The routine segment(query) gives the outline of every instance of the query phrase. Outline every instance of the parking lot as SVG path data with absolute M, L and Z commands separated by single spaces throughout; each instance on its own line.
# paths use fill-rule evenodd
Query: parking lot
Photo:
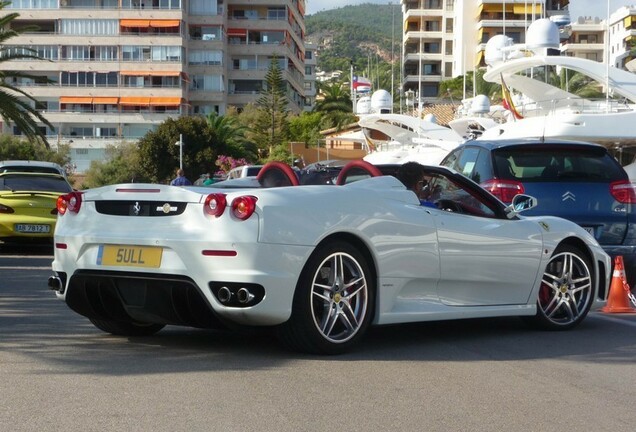
M 168 327 L 153 337 L 134 339 L 118 338 L 99 332 L 87 320 L 71 311 L 45 287 L 51 261 L 50 248 L 4 248 L 0 250 L 0 422 L 2 430 L 23 431 L 303 431 L 326 430 L 372 431 L 390 430 L 409 431 L 581 430 L 630 431 L 636 427 L 636 315 L 607 315 L 593 312 L 579 328 L 569 332 L 539 332 L 528 329 L 516 318 L 430 323 L 375 328 L 352 353 L 334 357 L 306 356 L 287 351 L 268 333 L 240 335 L 235 333 Z

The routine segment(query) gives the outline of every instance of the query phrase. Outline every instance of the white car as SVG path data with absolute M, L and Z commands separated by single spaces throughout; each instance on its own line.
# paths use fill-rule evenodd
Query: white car
M 111 334 L 131 336 L 153 334 L 168 324 L 208 328 L 223 326 L 270 326 L 293 348 L 306 352 L 334 354 L 347 350 L 363 336 L 368 326 L 422 321 L 501 316 L 521 316 L 537 326 L 552 329 L 568 329 L 580 323 L 590 310 L 605 305 L 611 270 L 611 260 L 588 232 L 570 221 L 553 217 L 521 217 L 518 213 L 537 204 L 532 197 L 520 195 L 508 207 L 466 177 L 443 167 L 427 167 L 428 187 L 436 207 L 425 206 L 392 175 L 381 175 L 377 168 L 369 165 L 367 179 L 360 179 L 366 163 L 358 161 L 344 168 L 336 184 L 261 188 L 256 180 L 224 188 L 173 187 L 153 184 L 123 184 L 67 194 L 59 201 L 51 288 L 73 310 L 89 318 L 96 327 Z M 280 163 L 272 169 L 266 166 L 258 177 L 262 184 L 270 172 L 289 177 L 291 185 L 298 185 L 294 171 Z M 347 184 L 348 173 L 360 180 Z
M 243 165 L 245 166 L 236 167 L 232 169 L 228 172 L 227 179 L 231 179 L 240 178 L 246 177 L 257 176 L 259 172 L 263 166 L 261 165 Z
M 26 172 L 41 173 L 58 174 L 63 176 L 66 178 L 67 174 L 65 169 L 58 164 L 52 162 L 42 161 L 20 160 L 6 160 L 4 161 L 0 161 L 0 173 L 11 172 Z

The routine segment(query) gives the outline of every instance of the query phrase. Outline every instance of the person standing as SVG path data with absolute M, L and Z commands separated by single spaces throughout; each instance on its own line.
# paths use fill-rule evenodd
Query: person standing
M 185 177 L 185 175 L 184 170 L 180 168 L 176 172 L 177 177 L 171 181 L 170 185 L 175 186 L 185 186 L 193 184 Z

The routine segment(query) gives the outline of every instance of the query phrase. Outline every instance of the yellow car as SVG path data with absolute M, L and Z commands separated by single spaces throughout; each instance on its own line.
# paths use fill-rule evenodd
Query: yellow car
M 57 217 L 56 203 L 59 196 L 72 191 L 72 187 L 62 175 L 56 174 L 20 172 L 0 173 L 0 241 L 11 242 L 23 240 L 52 240 Z

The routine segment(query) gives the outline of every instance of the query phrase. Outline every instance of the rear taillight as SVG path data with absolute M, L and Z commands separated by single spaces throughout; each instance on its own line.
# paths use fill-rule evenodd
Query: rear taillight
M 237 218 L 241 220 L 245 220 L 249 218 L 255 211 L 257 198 L 253 196 L 241 196 L 233 200 L 231 206 L 231 211 L 233 215 Z
M 9 214 L 14 213 L 14 209 L 13 209 L 10 207 L 0 204 L 0 214 Z
M 511 180 L 492 179 L 482 183 L 481 186 L 506 204 L 510 204 L 515 195 L 523 193 L 525 190 L 522 183 Z
M 222 215 L 225 210 L 227 203 L 225 194 L 216 193 L 212 193 L 207 196 L 204 203 L 204 213 L 214 217 L 218 217 Z
M 626 204 L 632 204 L 636 203 L 636 185 L 632 183 L 628 180 L 622 180 L 620 181 L 612 182 L 610 185 L 610 193 L 618 202 Z
M 78 213 L 80 210 L 82 202 L 82 192 L 75 191 L 58 197 L 56 205 L 57 211 L 59 215 L 64 215 L 68 211 L 74 213 Z

